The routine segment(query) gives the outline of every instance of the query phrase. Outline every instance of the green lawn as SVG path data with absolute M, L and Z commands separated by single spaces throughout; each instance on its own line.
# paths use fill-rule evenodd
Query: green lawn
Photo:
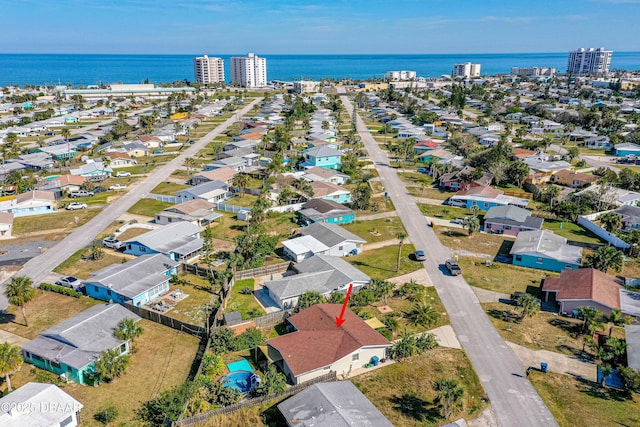
M 158 163 L 153 163 L 149 162 L 144 164 L 141 160 L 137 160 L 139 164 L 135 166 L 118 168 L 113 168 L 114 174 L 120 171 L 128 172 L 133 175 L 140 174 L 145 174 L 150 172 L 158 166 Z
M 636 394 L 628 396 L 623 392 L 608 388 L 604 389 L 593 383 L 568 376 L 547 372 L 549 373 L 532 372 L 529 379 L 561 427 L 586 426 L 640 426 L 640 395 Z
M 516 291 L 529 291 L 538 295 L 541 282 L 545 277 L 558 277 L 557 273 L 547 271 L 515 266 L 508 264 L 493 262 L 487 267 L 484 259 L 465 257 L 459 257 L 459 263 L 462 270 L 462 274 L 465 279 L 471 286 L 503 293 L 510 294 Z
M 181 274 L 178 278 L 184 281 L 179 284 L 171 283 L 171 291 L 178 289 L 189 296 L 188 297 L 176 303 L 173 309 L 167 312 L 166 315 L 179 320 L 192 324 L 205 327 L 207 319 L 207 306 L 212 304 L 219 298 L 210 291 L 210 285 L 207 279 L 202 277 L 191 274 Z
M 453 220 L 457 218 L 463 218 L 473 213 L 470 209 L 455 207 L 447 205 L 439 205 L 421 204 L 417 204 L 423 214 L 427 216 L 448 220 Z M 484 216 L 481 212 L 478 216 L 481 220 Z
M 157 213 L 169 207 L 174 206 L 174 204 L 153 199 L 141 199 L 128 210 L 129 213 L 139 215 L 154 217 L 156 213 Z
M 155 187 L 151 192 L 155 194 L 170 195 L 175 195 L 177 191 L 185 189 L 190 187 L 185 184 L 180 184 L 172 182 L 162 182 Z
M 605 244 L 607 243 L 591 232 L 585 229 L 581 226 L 572 222 L 552 220 L 546 219 L 543 224 L 543 229 L 551 231 L 556 234 L 566 238 L 570 240 L 589 243 L 601 244 Z
M 101 212 L 97 209 L 86 209 L 74 211 L 60 210 L 50 214 L 38 215 L 15 218 L 12 232 L 15 237 L 25 233 L 36 232 L 58 229 L 71 229 L 82 225 L 87 222 Z
M 413 255 L 415 248 L 413 244 L 403 244 L 402 249 L 400 267 L 399 271 L 396 271 L 398 252 L 398 246 L 394 245 L 366 251 L 361 254 L 355 256 L 344 258 L 350 263 L 374 279 L 386 279 L 396 276 L 406 274 L 424 267 L 422 263 L 414 260 Z
M 432 426 L 445 424 L 445 419 L 441 417 L 434 401 L 436 396 L 433 386 L 434 381 L 442 378 L 457 379 L 464 388 L 464 409 L 456 411 L 448 421 L 452 421 L 460 418 L 471 419 L 483 411 L 488 405 L 483 399 L 484 391 L 470 362 L 462 350 L 439 348 L 421 355 L 416 356 L 399 363 L 395 363 L 353 378 L 353 382 L 368 399 L 397 427 Z
M 503 235 L 498 235 L 482 233 L 477 232 L 469 236 L 467 230 L 459 228 L 440 226 L 435 226 L 434 231 L 442 243 L 444 245 L 455 250 L 469 252 L 479 254 L 488 254 L 493 256 L 502 255 L 508 255 L 508 254 L 516 238 L 508 238 Z
M 399 218 L 395 217 L 391 218 L 388 218 L 365 221 L 356 220 L 354 223 L 342 225 L 342 227 L 360 237 L 370 243 L 388 240 L 397 238 L 397 234 L 401 232 L 406 234 L 406 232 Z
M 120 264 L 127 261 L 132 258 L 132 256 L 123 254 L 117 255 L 105 252 L 100 260 L 83 259 L 83 255 L 89 255 L 90 250 L 86 248 L 77 251 L 66 260 L 54 269 L 55 272 L 65 275 L 69 275 L 83 279 L 88 279 L 92 273 L 113 264 Z
M 266 313 L 258 303 L 252 293 L 248 294 L 242 294 L 241 292 L 245 287 L 253 291 L 254 287 L 254 279 L 245 279 L 235 282 L 232 292 L 225 311 L 227 313 L 235 311 L 240 312 L 243 320 L 249 319 L 262 316 Z

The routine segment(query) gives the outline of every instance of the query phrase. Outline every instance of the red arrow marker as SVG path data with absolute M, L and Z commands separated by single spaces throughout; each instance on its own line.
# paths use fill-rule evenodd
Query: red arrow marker
M 345 300 L 344 300 L 341 312 L 339 317 L 336 317 L 336 323 L 337 327 L 340 327 L 344 322 L 344 314 L 352 289 L 353 285 L 351 283 L 346 294 Z

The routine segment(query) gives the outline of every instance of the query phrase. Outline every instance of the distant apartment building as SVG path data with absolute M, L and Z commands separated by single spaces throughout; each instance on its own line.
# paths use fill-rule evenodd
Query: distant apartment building
M 222 58 L 214 57 L 209 57 L 205 55 L 202 57 L 197 57 L 193 59 L 194 67 L 194 76 L 196 82 L 208 85 L 209 84 L 224 83 L 225 79 L 224 72 L 224 61 Z
M 608 74 L 611 62 L 613 51 L 608 51 L 603 48 L 596 49 L 592 48 L 587 49 L 581 48 L 577 50 L 570 52 L 569 55 L 567 70 L 567 74 L 576 75 L 604 75 Z
M 469 62 L 462 64 L 455 64 L 453 70 L 452 77 L 457 78 L 457 77 L 464 78 L 471 78 L 480 76 L 481 64 L 474 64 Z
M 299 81 L 293 81 L 293 89 L 294 93 L 300 94 L 307 93 L 315 93 L 320 91 L 320 82 L 316 81 L 303 80 Z
M 412 71 L 402 70 L 400 71 L 390 71 L 386 72 L 385 77 L 387 79 L 395 81 L 401 81 L 412 80 L 416 79 L 416 71 Z
M 241 87 L 246 87 L 250 88 L 266 86 L 267 82 L 266 63 L 266 59 L 259 57 L 253 53 L 248 53 L 247 57 L 231 57 L 231 83 Z
M 531 77 L 550 77 L 556 74 L 556 69 L 552 67 L 511 67 L 511 74 L 513 75 Z

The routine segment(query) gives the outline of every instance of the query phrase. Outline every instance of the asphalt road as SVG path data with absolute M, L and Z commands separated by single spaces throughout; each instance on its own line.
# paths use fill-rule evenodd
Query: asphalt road
M 191 146 L 167 164 L 159 166 L 149 174 L 145 180 L 130 186 L 127 193 L 119 199 L 105 207 L 102 212 L 85 224 L 77 228 L 64 239 L 41 255 L 35 257 L 28 261 L 16 275 L 30 277 L 36 284 L 42 281 L 52 270 L 78 250 L 89 246 L 98 234 L 123 214 L 139 200 L 145 197 L 159 183 L 167 179 L 173 171 L 180 167 L 186 158 L 193 156 L 215 138 L 221 134 L 237 120 L 237 116 L 243 116 L 262 99 L 258 99 L 253 101 Z M 6 280 L 0 286 L 0 309 L 4 309 L 9 305 L 4 293 Z
M 395 170 L 390 166 L 386 153 L 379 147 L 362 120 L 357 117 L 357 128 L 370 158 L 374 161 L 382 182 L 392 200 L 412 243 L 419 249 L 425 250 L 427 257 L 424 266 L 444 305 L 459 340 L 468 354 L 489 398 L 494 412 L 500 426 L 535 426 L 545 427 L 558 426 L 554 418 L 531 384 L 526 378 L 525 369 L 511 348 L 507 346 L 484 312 L 471 288 L 461 276 L 452 277 L 446 274 L 442 263 L 450 256 L 450 250 L 441 244 L 414 201 L 412 196 L 407 193 L 404 183 L 399 179 Z M 344 95 L 344 88 L 339 88 L 341 99 L 351 117 L 353 107 L 348 97 Z

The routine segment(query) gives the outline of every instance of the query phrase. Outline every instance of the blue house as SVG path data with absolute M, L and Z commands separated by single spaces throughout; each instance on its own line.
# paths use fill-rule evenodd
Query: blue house
M 14 218 L 34 215 L 47 214 L 55 212 L 54 203 L 55 205 L 55 196 L 53 192 L 36 190 L 31 190 L 16 196 L 12 199 L 0 202 L 0 213 L 12 213 Z
M 95 362 L 100 359 L 102 353 L 109 350 L 117 349 L 122 354 L 128 354 L 130 349 L 128 341 L 119 340 L 115 336 L 115 331 L 119 322 L 125 319 L 140 320 L 140 317 L 121 306 L 116 304 L 94 306 L 40 333 L 38 337 L 22 346 L 23 357 L 26 362 L 81 384 L 88 382 L 95 373 Z
M 567 239 L 544 230 L 532 230 L 530 231 L 521 231 L 518 235 L 510 252 L 513 257 L 513 264 L 519 266 L 539 269 L 559 272 L 569 269 L 579 269 L 582 263 L 582 248 L 577 246 L 567 245 Z
M 502 191 L 486 185 L 472 186 L 465 190 L 460 190 L 453 196 L 448 199 L 448 204 L 459 207 L 464 207 L 471 210 L 475 205 L 482 211 L 486 211 L 493 207 L 500 206 L 508 206 L 510 205 L 525 208 L 529 204 L 529 199 L 520 198 L 504 195 Z
M 307 225 L 318 222 L 337 224 L 346 224 L 354 222 L 356 219 L 356 213 L 349 208 L 334 201 L 321 199 L 313 199 L 304 204 L 301 210 L 297 212 L 300 223 Z
M 125 253 L 139 256 L 151 254 L 162 254 L 166 255 L 174 261 L 185 262 L 192 260 L 198 257 L 202 249 L 203 241 L 200 237 L 200 227 L 190 222 L 183 221 L 172 223 L 135 237 L 126 241 Z
M 640 156 L 640 145 L 632 143 L 623 143 L 615 145 L 615 156 L 624 156 L 631 155 Z
M 339 203 L 350 203 L 352 200 L 352 195 L 351 191 L 345 188 L 329 182 L 318 181 L 310 182 L 310 185 L 313 190 L 314 198 L 321 198 L 325 200 L 330 200 Z
M 317 146 L 306 150 L 303 154 L 305 161 L 300 165 L 305 168 L 318 167 L 330 169 L 340 169 L 342 152 L 328 146 Z
M 121 304 L 129 302 L 137 306 L 141 306 L 154 299 L 167 293 L 170 287 L 169 282 L 171 276 L 177 274 L 177 267 L 179 263 L 170 259 L 166 256 L 161 254 L 141 256 L 124 264 L 113 264 L 94 273 L 92 277 L 83 282 L 88 296 L 105 301 L 112 301 Z

